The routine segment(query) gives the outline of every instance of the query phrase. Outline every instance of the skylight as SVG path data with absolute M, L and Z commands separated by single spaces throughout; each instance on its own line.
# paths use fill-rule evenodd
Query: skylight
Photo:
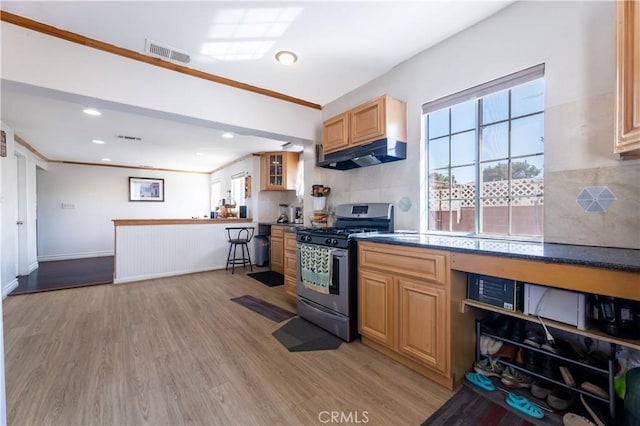
M 230 9 L 219 11 L 215 16 L 208 34 L 209 41 L 203 44 L 202 54 L 221 60 L 243 60 L 258 59 L 264 56 L 274 45 L 277 38 L 283 35 L 302 10 L 302 7 L 284 7 L 279 8 Z

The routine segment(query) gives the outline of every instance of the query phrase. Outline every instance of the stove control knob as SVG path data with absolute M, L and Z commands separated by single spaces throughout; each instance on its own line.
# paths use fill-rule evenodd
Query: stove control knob
M 311 236 L 308 235 L 304 237 L 307 242 L 311 241 L 312 237 L 311 239 Z
M 334 245 L 337 245 L 338 243 L 337 239 L 334 239 L 330 242 Z
M 327 238 L 325 242 L 327 245 L 331 244 L 332 240 L 329 238 Z

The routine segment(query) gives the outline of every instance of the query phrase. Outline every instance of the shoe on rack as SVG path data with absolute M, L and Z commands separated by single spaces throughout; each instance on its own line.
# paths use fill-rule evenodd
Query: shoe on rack
M 556 346 L 555 341 L 551 341 L 547 340 L 542 343 L 542 344 L 540 348 L 543 350 L 550 352 L 557 355 L 560 354 L 560 349 Z
M 504 342 L 485 335 L 480 335 L 480 355 L 492 355 L 500 349 Z
M 566 366 L 560 366 L 559 368 L 562 378 L 566 385 L 573 387 L 577 386 L 574 378 L 570 371 Z
M 606 426 L 605 420 L 606 418 L 606 414 L 604 414 L 600 406 L 592 399 L 587 400 L 584 394 L 580 394 L 580 399 L 584 407 L 588 413 L 594 423 L 598 426 Z
M 510 343 L 505 342 L 498 351 L 491 355 L 494 358 L 498 358 L 503 359 L 507 361 L 514 361 L 518 348 L 514 345 Z
M 547 396 L 551 393 L 552 389 L 551 384 L 542 380 L 536 380 L 531 387 L 531 392 L 533 396 L 537 398 L 546 400 Z
M 547 398 L 547 402 L 550 407 L 556 410 L 563 411 L 569 408 L 573 402 L 573 396 L 572 392 L 566 389 L 558 388 L 548 394 Z
M 498 359 L 494 358 L 485 358 L 475 363 L 474 364 L 474 371 L 485 376 L 490 377 L 501 377 L 504 370 L 502 366 L 498 363 Z
M 558 364 L 557 360 L 549 356 L 544 356 L 543 364 L 542 369 L 542 374 L 546 377 L 553 380 L 561 380 L 561 376 L 558 368 Z
M 591 421 L 584 417 L 574 413 L 566 413 L 562 418 L 564 426 L 590 426 L 595 425 Z
M 526 322 L 523 320 L 514 318 L 509 335 L 509 338 L 513 341 L 520 343 L 525 339 L 525 332 Z
M 539 372 L 542 370 L 543 362 L 543 355 L 531 350 L 524 350 L 524 366 L 527 370 L 535 372 Z
M 505 320 L 507 317 L 501 314 L 494 312 L 488 312 L 483 318 L 480 322 L 480 327 L 481 331 L 494 335 L 498 335 L 498 330 L 505 326 Z
M 501 382 L 508 387 L 513 389 L 524 388 L 530 388 L 534 380 L 531 376 L 527 375 L 516 369 L 509 366 L 503 372 L 501 378 Z
M 540 348 L 544 341 L 543 337 L 541 332 L 537 330 L 528 330 L 525 334 L 525 338 L 523 342 L 524 344 L 538 348 Z
M 590 382 L 583 382 L 580 386 L 582 390 L 589 392 L 602 398 L 607 399 L 609 398 L 608 392 L 603 389 L 603 388 L 596 385 Z

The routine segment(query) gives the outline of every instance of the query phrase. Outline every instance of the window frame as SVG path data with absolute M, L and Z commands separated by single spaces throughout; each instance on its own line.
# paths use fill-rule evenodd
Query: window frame
M 544 98 L 541 110 L 530 111 L 519 115 L 513 115 L 512 102 L 513 90 L 522 85 L 542 79 L 544 85 L 544 63 L 517 72 L 427 103 L 422 105 L 423 147 L 425 153 L 423 165 L 425 172 L 424 178 L 425 186 L 424 219 L 421 226 L 428 234 L 458 235 L 509 240 L 542 240 L 544 235 L 544 221 L 542 213 L 539 226 L 540 233 L 514 233 L 514 207 L 518 206 L 517 200 L 531 198 L 534 207 L 539 208 L 544 205 L 544 147 L 540 146 L 541 151 L 513 155 L 512 128 L 514 122 L 536 116 L 541 116 L 544 124 L 545 107 Z M 485 208 L 491 205 L 485 201 L 503 198 L 484 194 L 484 184 L 483 171 L 487 164 L 506 164 L 507 169 L 506 186 L 506 208 L 507 222 L 505 232 L 487 232 L 484 220 Z M 512 165 L 520 160 L 534 160 L 533 165 L 540 164 L 535 160 L 542 159 L 542 181 L 534 195 L 520 196 L 512 192 L 513 170 Z M 433 225 L 431 188 L 433 184 L 432 173 L 444 174 L 447 187 L 445 191 L 446 197 L 442 199 L 448 207 L 447 230 L 430 229 Z M 485 128 L 502 124 L 507 124 L 506 157 L 482 159 Z M 506 117 L 483 123 L 483 103 L 488 96 L 505 91 L 508 97 Z M 469 164 L 455 163 L 453 156 L 454 137 L 462 135 L 473 132 L 474 162 Z M 454 170 L 473 166 L 474 181 L 473 198 L 467 199 L 461 194 L 454 198 Z M 453 110 L 457 107 L 464 107 L 473 101 L 474 127 L 455 129 L 452 122 Z M 474 220 L 473 231 L 455 230 L 454 219 L 454 202 L 457 208 L 455 217 L 460 224 L 463 203 L 467 203 L 473 199 Z M 430 144 L 440 139 L 447 144 L 448 159 L 447 164 L 432 167 L 429 152 Z M 446 109 L 448 124 L 447 132 L 443 134 L 437 133 L 435 137 L 430 139 L 429 120 L 432 114 Z M 543 126 L 541 143 L 545 143 Z

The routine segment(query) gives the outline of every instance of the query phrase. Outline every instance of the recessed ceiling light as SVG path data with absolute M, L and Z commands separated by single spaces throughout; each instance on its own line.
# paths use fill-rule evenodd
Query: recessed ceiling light
M 85 114 L 93 116 L 99 116 L 103 114 L 98 110 L 94 108 L 84 108 L 83 111 Z
M 278 51 L 280 52 L 276 53 L 275 57 L 278 62 L 283 65 L 293 65 L 297 60 L 298 59 L 296 54 L 290 51 Z
M 222 135 L 223 139 L 224 138 L 230 139 L 234 137 L 234 134 L 231 132 L 224 132 Z
M 197 152 L 196 155 L 199 156 L 203 156 L 205 155 L 201 152 Z
M 109 162 L 113 160 L 109 158 L 102 158 L 101 161 L 105 162 Z
M 104 144 L 106 143 L 102 140 L 95 139 L 91 141 L 93 142 L 91 143 L 98 144 Z

